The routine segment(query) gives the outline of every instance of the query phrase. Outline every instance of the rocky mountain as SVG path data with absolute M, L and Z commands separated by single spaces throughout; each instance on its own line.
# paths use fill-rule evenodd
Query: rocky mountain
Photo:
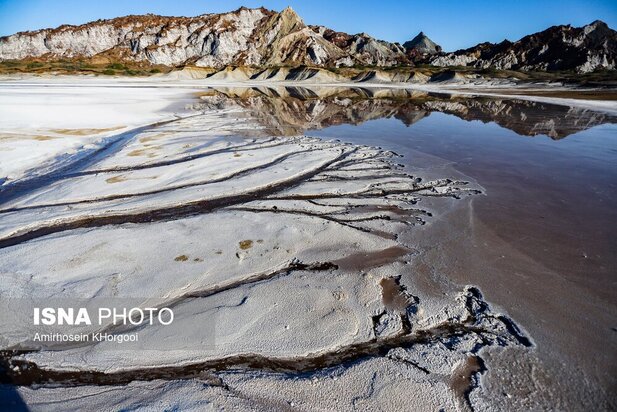
M 220 69 L 230 66 L 275 67 L 297 67 L 302 66 L 325 67 L 375 66 L 379 67 L 410 66 L 418 62 L 441 66 L 472 66 L 478 68 L 526 70 L 559 70 L 574 69 L 582 73 L 599 69 L 615 69 L 617 56 L 617 33 L 599 20 L 585 27 L 556 26 L 513 42 L 505 41 L 499 44 L 483 43 L 469 49 L 446 53 L 422 32 L 402 45 L 376 39 L 365 33 L 351 35 L 321 26 L 309 26 L 289 7 L 278 13 L 264 8 L 250 9 L 243 7 L 235 11 L 221 14 L 206 14 L 194 17 L 171 17 L 152 15 L 130 16 L 92 22 L 78 26 L 66 25 L 55 28 L 20 33 L 0 38 L 0 61 L 13 60 L 27 60 L 52 61 L 77 59 L 96 64 L 128 62 L 179 67 L 187 65 Z
M 398 44 L 375 39 L 365 33 L 350 35 L 346 33 L 334 31 L 323 26 L 311 26 L 312 30 L 320 35 L 324 38 L 344 51 L 351 56 L 355 56 L 358 61 L 371 65 L 386 67 L 401 64 L 410 64 L 409 60 L 405 55 L 406 49 Z M 349 61 L 348 67 L 353 64 Z
M 414 59 L 418 57 L 424 57 L 427 55 L 433 55 L 441 52 L 442 48 L 425 35 L 423 32 L 421 32 L 411 40 L 403 44 L 403 46 L 409 55 Z
M 77 26 L 64 25 L 57 28 L 18 33 L 11 36 L 0 38 L 0 60 L 81 58 L 93 61 L 131 61 L 176 66 L 191 64 L 198 66 L 220 68 L 230 65 L 263 66 L 340 66 L 367 65 L 388 66 L 400 63 L 409 63 L 403 48 L 399 45 L 377 40 L 365 34 L 351 35 L 335 32 L 324 27 L 307 26 L 295 12 L 289 7 L 280 12 L 276 12 L 262 8 L 256 9 L 241 8 L 232 12 L 220 14 L 207 14 L 195 17 L 168 17 L 152 15 L 132 16 L 97 21 Z
M 514 70 L 533 71 L 575 70 L 580 73 L 585 73 L 600 69 L 607 69 L 612 70 L 617 68 L 617 32 L 608 27 L 606 23 L 598 20 L 588 25 L 578 28 L 568 25 L 554 26 L 540 32 L 526 36 L 515 42 L 505 40 L 499 44 L 482 43 L 471 48 L 437 56 L 429 60 L 430 64 L 437 66 L 472 66 L 478 68 L 510 69 Z

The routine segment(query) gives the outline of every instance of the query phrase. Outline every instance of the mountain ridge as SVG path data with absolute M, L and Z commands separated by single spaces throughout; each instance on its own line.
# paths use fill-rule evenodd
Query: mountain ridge
M 161 16 L 152 14 L 126 16 L 110 19 L 103 19 L 79 25 L 63 25 L 53 28 L 21 32 L 0 38 L 0 61 L 17 61 L 30 59 L 44 61 L 85 59 L 91 62 L 136 62 L 141 64 L 180 67 L 190 65 L 219 69 L 230 66 L 272 67 L 279 66 L 309 66 L 327 68 L 361 66 L 386 68 L 424 64 L 440 67 L 467 66 L 483 69 L 487 68 L 532 71 L 574 70 L 582 74 L 599 69 L 615 70 L 617 58 L 617 33 L 600 20 L 578 29 L 568 25 L 551 27 L 543 31 L 526 36 L 514 42 L 482 43 L 470 48 L 447 53 L 422 32 L 402 45 L 377 39 L 365 33 L 349 34 L 317 25 L 307 25 L 290 6 L 279 12 L 262 8 L 253 9 L 242 7 L 231 12 L 190 17 Z
M 264 8 L 252 9 L 242 7 L 234 11 L 218 14 L 208 14 L 192 17 L 173 17 L 153 15 L 128 16 L 91 22 L 80 25 L 63 25 L 56 28 L 22 32 L 0 38 L 0 60 L 22 60 L 28 58 L 41 59 L 110 57 L 118 61 L 139 61 L 170 66 L 179 66 L 189 64 L 204 67 L 222 68 L 229 65 L 270 66 L 278 65 L 332 67 L 360 65 L 388 66 L 401 63 L 409 63 L 402 48 L 392 43 L 384 42 L 363 34 L 351 36 L 352 41 L 345 50 L 325 39 L 320 33 L 304 23 L 300 17 L 289 7 L 278 13 Z
M 484 42 L 470 48 L 442 54 L 427 60 L 430 65 L 447 67 L 454 66 L 471 66 L 484 69 L 489 68 L 505 70 L 542 71 L 574 70 L 579 73 L 588 73 L 598 69 L 616 70 L 617 66 L 617 31 L 611 29 L 607 24 L 600 20 L 595 21 L 582 27 L 574 27 L 570 25 L 559 25 L 525 36 L 514 42 L 507 40 L 497 43 Z

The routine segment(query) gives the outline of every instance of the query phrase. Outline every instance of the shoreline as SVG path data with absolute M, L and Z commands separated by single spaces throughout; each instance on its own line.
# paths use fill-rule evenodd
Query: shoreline
M 37 76 L 16 77 L 6 76 L 0 77 L 0 84 L 7 85 L 16 84 L 23 85 L 52 86 L 56 84 L 66 85 L 84 83 L 89 83 L 98 87 L 125 87 L 132 84 L 140 86 L 166 88 L 194 88 L 201 89 L 211 87 L 301 87 L 317 89 L 322 88 L 356 88 L 379 89 L 399 89 L 414 90 L 432 93 L 440 93 L 469 96 L 483 96 L 525 100 L 565 106 L 577 107 L 617 115 L 617 89 L 599 87 L 595 88 L 545 84 L 541 85 L 529 83 L 513 84 L 492 84 L 489 79 L 485 84 L 463 83 L 456 82 L 448 83 L 426 83 L 364 82 L 313 82 L 309 80 L 301 81 L 278 81 L 258 80 L 254 81 L 210 80 L 208 78 L 196 80 L 173 80 L 155 76 L 143 78 L 125 77 L 118 76 L 113 78 L 87 75 L 75 75 L 49 76 Z M 534 91 L 541 94 L 546 92 L 574 94 L 578 91 L 585 93 L 596 91 L 605 93 L 609 90 L 615 92 L 615 100 L 583 99 L 534 95 Z M 48 80 L 54 80 L 47 84 Z

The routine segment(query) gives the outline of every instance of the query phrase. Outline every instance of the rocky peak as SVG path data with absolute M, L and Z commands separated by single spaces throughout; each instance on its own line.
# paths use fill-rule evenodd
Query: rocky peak
M 302 21 L 300 17 L 291 6 L 287 6 L 286 8 L 282 10 L 279 14 L 284 17 L 287 18 Z
M 289 6 L 276 15 L 276 20 L 280 21 L 286 32 L 290 33 L 305 28 L 306 26 L 303 21 L 297 13 Z
M 411 40 L 404 43 L 403 46 L 408 53 L 429 54 L 435 54 L 441 52 L 442 48 L 434 42 L 427 36 L 422 31 Z
M 600 20 L 596 20 L 590 24 L 583 27 L 583 31 L 584 35 L 597 40 L 601 41 L 605 39 L 614 37 L 615 31 L 610 28 L 606 23 Z
M 609 27 L 606 23 L 601 20 L 595 20 L 595 21 L 584 27 L 588 27 L 594 29 L 594 30 L 599 28 L 603 30 L 605 30 L 609 29 Z

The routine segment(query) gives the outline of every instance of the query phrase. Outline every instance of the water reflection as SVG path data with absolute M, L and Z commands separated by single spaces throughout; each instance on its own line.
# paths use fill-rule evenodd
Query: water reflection
M 342 124 L 358 125 L 369 120 L 385 118 L 396 118 L 408 127 L 434 112 L 440 112 L 456 116 L 467 121 L 477 120 L 485 123 L 493 122 L 522 136 L 546 135 L 556 140 L 601 124 L 617 122 L 616 116 L 585 109 L 521 100 L 444 94 L 402 89 L 380 89 L 329 87 L 280 87 L 226 88 L 212 88 L 200 94 L 201 106 L 212 109 L 237 105 L 246 109 L 274 134 L 287 135 L 301 134 L 308 130 L 314 130 Z

